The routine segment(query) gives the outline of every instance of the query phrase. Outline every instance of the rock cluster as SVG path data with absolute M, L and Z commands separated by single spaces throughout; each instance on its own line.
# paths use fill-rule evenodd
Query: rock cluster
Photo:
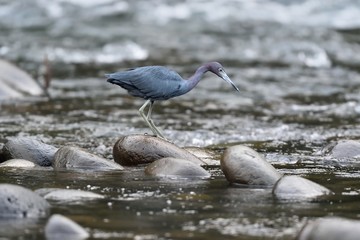
M 172 179 L 178 179 L 186 181 L 193 178 L 210 179 L 211 173 L 206 170 L 207 163 L 200 157 L 209 158 L 209 154 L 201 154 L 197 148 L 197 156 L 186 150 L 171 143 L 158 138 L 144 135 L 132 135 L 122 137 L 114 144 L 113 151 L 114 161 L 95 155 L 77 147 L 65 146 L 58 148 L 30 138 L 18 138 L 12 139 L 5 143 L 0 153 L 0 159 L 5 160 L 0 164 L 0 168 L 47 168 L 56 171 L 60 170 L 103 171 L 126 171 L 135 166 L 143 169 L 143 173 L 151 178 Z M 271 189 L 272 197 L 278 201 L 310 201 L 332 195 L 332 191 L 314 182 L 300 176 L 283 175 L 267 161 L 265 157 L 249 147 L 241 145 L 236 145 L 226 148 L 220 160 L 220 166 L 225 178 L 231 186 L 238 187 Z M 80 190 L 51 188 L 43 188 L 33 191 L 20 186 L 9 184 L 0 184 L 0 218 L 37 218 L 48 217 L 51 206 L 47 201 L 67 202 L 71 201 L 103 199 L 107 197 L 100 194 Z M 345 236 L 350 239 L 357 234 L 344 235 L 342 231 L 346 232 L 349 226 L 356 229 L 360 222 L 343 219 L 324 218 L 313 221 L 309 221 L 299 234 L 298 239 L 337 239 L 341 236 Z M 90 236 L 88 232 L 76 223 L 62 215 L 55 214 L 49 218 L 44 231 L 47 238 L 76 239 L 84 239 Z M 339 143 L 328 148 L 325 154 L 340 158 L 355 158 L 359 156 L 358 143 L 353 141 Z M 329 233 L 335 238 L 329 238 Z

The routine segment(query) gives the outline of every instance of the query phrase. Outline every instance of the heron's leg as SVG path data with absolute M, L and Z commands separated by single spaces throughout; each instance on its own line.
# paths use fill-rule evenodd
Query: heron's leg
M 149 122 L 147 117 L 144 113 L 144 110 L 146 107 L 150 102 L 150 100 L 148 100 L 140 107 L 139 111 L 140 115 L 152 131 L 156 136 L 156 131 L 155 133 L 152 127 L 152 124 Z
M 154 101 L 150 101 L 150 104 L 147 115 L 147 119 L 151 125 L 154 130 L 156 131 L 156 135 L 166 140 L 166 139 L 162 133 L 155 125 L 151 117 L 153 107 L 154 103 Z
M 153 133 L 157 136 L 162 137 L 160 138 L 166 139 L 158 128 L 156 127 L 151 118 L 151 114 L 154 101 L 150 100 L 147 100 L 141 107 L 139 110 L 140 115 L 149 127 Z M 150 103 L 149 109 L 147 115 L 144 114 L 144 110 L 147 106 Z
M 154 101 L 150 100 L 150 103 L 148 111 L 146 117 L 149 121 L 152 120 L 151 117 L 153 107 L 154 103 Z

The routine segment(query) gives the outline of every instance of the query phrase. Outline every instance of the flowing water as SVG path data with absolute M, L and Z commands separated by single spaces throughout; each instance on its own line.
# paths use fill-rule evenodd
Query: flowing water
M 282 173 L 304 176 L 329 188 L 336 193 L 333 197 L 323 200 L 305 202 L 279 202 L 272 197 L 270 189 L 248 188 L 229 186 L 217 163 L 207 168 L 212 174 L 211 180 L 165 180 L 144 176 L 142 167 L 116 172 L 83 172 L 43 170 L 1 170 L 0 182 L 15 183 L 34 189 L 52 187 L 88 190 L 105 195 L 102 200 L 66 202 L 52 201 L 52 212 L 64 214 L 88 229 L 94 239 L 293 239 L 307 220 L 324 216 L 341 216 L 358 219 L 360 215 L 359 198 L 359 169 L 333 164 L 316 153 L 324 146 L 339 139 L 359 139 L 360 92 L 360 4 L 355 0 L 334 0 L 326 2 L 318 0 L 194 1 L 165 1 L 59 0 L 49 1 L 1 0 L 0 5 L 0 57 L 12 61 L 35 76 L 46 55 L 50 59 L 53 77 L 49 91 L 51 99 L 44 97 L 31 97 L 2 101 L 0 107 L 0 147 L 9 137 L 32 136 L 55 146 L 72 145 L 79 146 L 99 155 L 111 158 L 112 148 L 118 136 L 139 133 L 150 133 L 137 111 L 144 101 L 130 96 L 121 88 L 107 83 L 104 78 L 105 73 L 143 65 L 165 65 L 177 70 L 184 78 L 189 77 L 200 64 L 215 60 L 221 62 L 231 78 L 241 90 L 240 94 L 209 72 L 194 90 L 183 96 L 155 104 L 153 117 L 166 136 L 179 146 L 197 146 L 210 150 L 217 160 L 227 145 L 244 144 L 262 153 Z M 10 224 L 13 236 L 40 239 L 45 218 L 38 222 Z

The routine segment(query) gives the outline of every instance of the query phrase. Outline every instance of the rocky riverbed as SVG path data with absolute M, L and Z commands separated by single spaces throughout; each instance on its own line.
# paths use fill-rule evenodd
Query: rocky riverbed
M 50 239 L 57 237 L 63 239 L 331 239 L 353 239 L 358 237 L 360 188 L 359 183 L 360 130 L 359 125 L 360 106 L 359 21 L 360 5 L 354 0 L 339 0 L 325 6 L 323 2 L 315 0 L 287 1 L 280 0 L 223 2 L 219 0 L 205 2 L 191 1 L 110 1 L 106 0 L 88 1 L 57 0 L 48 2 L 12 0 L 3 2 L 0 8 L 0 58 L 0 202 L 0 238 Z M 153 118 L 169 142 L 153 137 L 137 112 L 144 101 L 130 96 L 120 88 L 106 82 L 103 74 L 142 65 L 165 65 L 177 71 L 185 78 L 189 77 L 202 62 L 220 61 L 228 74 L 241 91 L 237 93 L 215 76 L 207 75 L 194 90 L 181 97 L 154 104 Z

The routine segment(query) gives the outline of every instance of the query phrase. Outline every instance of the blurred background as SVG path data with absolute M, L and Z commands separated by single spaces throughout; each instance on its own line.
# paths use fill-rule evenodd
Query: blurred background
M 37 0 L 30 1 L 18 0 L 10 1 L 2 0 L 0 11 L 2 32 L 0 53 L 2 57 L 14 61 L 41 62 L 45 53 L 53 63 L 71 65 L 100 65 L 113 64 L 120 67 L 123 61 L 145 61 L 171 65 L 177 64 L 182 65 L 190 61 L 202 62 L 212 58 L 248 66 L 255 63 L 267 65 L 322 67 L 330 67 L 334 64 L 355 66 L 360 61 L 356 57 L 356 30 L 360 25 L 358 0 L 331 0 L 326 3 L 316 0 L 267 0 L 245 1 L 237 0 L 224 2 L 215 0 L 211 1 L 150 1 L 72 0 L 55 0 L 51 1 Z M 54 69 L 65 74 L 59 68 Z
M 358 120 L 359 115 L 360 61 L 360 3 L 355 0 L 333 0 L 329 1 L 311 0 L 201 1 L 164 1 L 59 0 L 47 1 L 1 0 L 0 5 L 0 57 L 15 64 L 26 71 L 43 85 L 44 70 L 52 79 L 48 92 L 52 100 L 28 98 L 13 105 L 2 104 L 0 118 L 3 125 L 0 138 L 19 134 L 41 135 L 50 141 L 61 144 L 62 139 L 80 144 L 93 137 L 115 137 L 122 134 L 149 132 L 136 112 L 144 100 L 128 97 L 125 90 L 107 83 L 103 74 L 133 67 L 147 65 L 165 65 L 177 71 L 185 78 L 189 77 L 201 63 L 215 60 L 222 63 L 232 79 L 241 89 L 241 94 L 236 93 L 226 84 L 210 74 L 190 94 L 155 105 L 154 120 L 165 129 L 165 134 L 179 144 L 205 146 L 222 143 L 260 141 L 277 145 L 290 142 L 305 142 L 311 149 L 339 137 L 359 138 Z M 81 132 L 84 138 L 74 139 L 74 132 Z M 18 81 L 10 79 L 12 86 Z

